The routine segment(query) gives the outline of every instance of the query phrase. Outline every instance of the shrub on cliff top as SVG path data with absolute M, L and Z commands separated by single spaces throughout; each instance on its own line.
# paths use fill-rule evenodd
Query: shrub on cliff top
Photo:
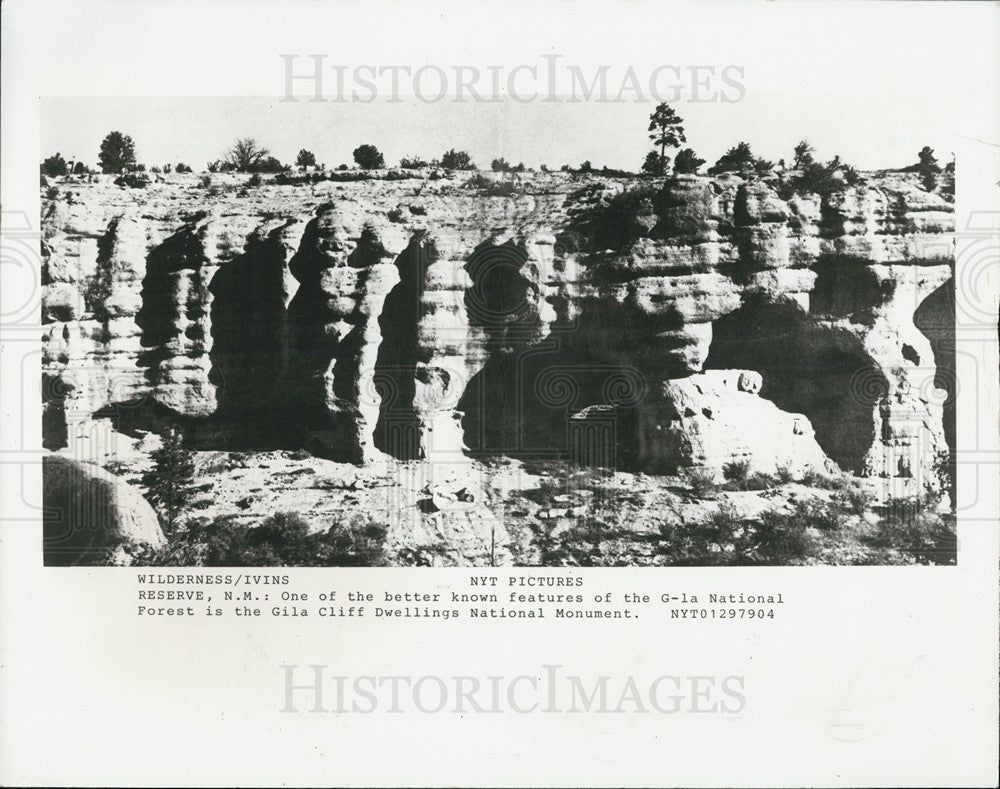
M 526 168 L 523 163 L 518 163 L 517 165 L 513 165 L 504 158 L 493 159 L 491 165 L 491 169 L 495 172 L 523 172 Z
M 114 183 L 119 186 L 131 188 L 144 188 L 150 184 L 151 180 L 150 176 L 143 172 L 126 172 L 115 179 Z
M 643 173 L 653 176 L 663 176 L 667 173 L 670 163 L 670 157 L 659 154 L 654 151 L 650 151 L 647 155 L 641 168 Z
M 64 176 L 67 172 L 67 163 L 60 153 L 56 153 L 43 161 L 41 165 L 41 171 L 43 175 L 53 177 Z
M 843 165 L 841 171 L 843 175 L 844 183 L 849 186 L 855 186 L 860 182 L 861 178 L 857 170 L 852 165 Z
M 707 170 L 710 175 L 716 175 L 731 172 L 737 173 L 746 179 L 753 176 L 762 177 L 770 173 L 774 167 L 773 162 L 755 156 L 747 142 L 741 142 L 731 148 L 713 165 Z
M 668 147 L 675 148 L 687 141 L 682 125 L 683 121 L 669 104 L 662 102 L 655 109 L 651 115 L 648 130 L 650 140 L 659 147 L 659 156 L 661 160 L 666 158 L 664 150 Z
M 469 170 L 476 169 L 468 152 L 451 149 L 443 154 L 440 161 L 441 167 L 454 170 Z
M 716 163 L 709 167 L 708 173 L 714 175 L 728 172 L 747 173 L 751 171 L 755 158 L 748 143 L 741 142 L 731 148 L 718 159 Z
M 793 149 L 794 157 L 792 166 L 796 169 L 802 169 L 815 161 L 813 155 L 815 151 L 813 147 L 807 140 L 803 139 Z
M 258 173 L 277 173 L 291 171 L 290 167 L 281 163 L 276 157 L 268 156 L 263 159 L 253 168 L 253 172 Z
M 705 160 L 697 156 L 691 148 L 686 148 L 679 151 L 674 162 L 674 170 L 675 174 L 695 174 L 705 162 Z
M 856 169 L 843 163 L 838 155 L 825 163 L 814 159 L 812 147 L 804 139 L 795 147 L 794 172 L 787 174 L 783 174 L 777 187 L 778 194 L 783 199 L 790 199 L 793 194 L 828 196 L 835 193 L 844 191 L 847 187 L 856 185 L 860 181 L 860 177 Z
M 384 157 L 373 144 L 362 144 L 353 151 L 353 157 L 358 166 L 365 170 L 380 169 L 385 166 Z
M 510 196 L 518 192 L 517 185 L 511 180 L 495 181 L 491 178 L 481 173 L 476 173 L 463 184 L 464 188 L 476 189 L 482 194 L 488 196 Z
M 935 189 L 941 170 L 933 150 L 928 146 L 924 146 L 921 150 L 918 155 L 919 160 L 916 168 L 921 180 L 922 185 L 926 191 L 930 192 Z
M 793 178 L 793 184 L 796 190 L 802 193 L 813 193 L 825 196 L 843 188 L 846 184 L 843 176 L 840 172 L 841 164 L 839 155 L 825 164 L 811 160 L 802 167 L 800 175 Z
M 313 153 L 305 149 L 301 149 L 296 158 L 296 166 L 303 169 L 316 166 L 316 158 Z
M 311 183 L 315 183 L 321 180 L 327 180 L 320 173 L 316 173 L 308 174 L 309 173 L 296 174 L 285 172 L 280 172 L 274 178 L 272 183 L 276 185 L 290 185 L 299 186 Z
M 103 173 L 121 174 L 136 165 L 135 145 L 131 137 L 118 131 L 113 131 L 107 135 L 101 143 L 99 155 L 99 162 Z
M 254 172 L 268 155 L 269 151 L 252 138 L 240 138 L 235 141 L 221 163 L 227 168 L 239 172 Z

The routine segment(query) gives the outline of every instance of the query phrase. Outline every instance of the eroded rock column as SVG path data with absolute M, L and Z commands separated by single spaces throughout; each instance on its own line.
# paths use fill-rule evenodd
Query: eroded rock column
M 147 225 L 136 213 L 127 212 L 112 219 L 94 246 L 95 259 L 83 272 L 62 264 L 62 258 L 49 258 L 46 276 L 62 278 L 49 285 L 43 310 L 45 325 L 42 336 L 46 373 L 43 393 L 46 409 L 63 422 L 45 442 L 51 448 L 61 445 L 72 432 L 65 424 L 89 420 L 96 411 L 112 404 L 140 399 L 148 393 L 150 386 L 139 358 L 142 352 L 141 331 L 136 319 L 141 307 L 140 285 L 146 269 Z
M 377 459 L 382 454 L 375 446 L 373 435 L 379 414 L 380 396 L 365 384 L 371 381 L 382 337 L 378 321 L 387 295 L 400 278 L 376 227 L 367 223 L 356 207 L 327 204 L 318 208 L 316 217 L 307 225 L 300 248 L 289 267 L 300 285 L 289 306 L 294 329 L 298 373 L 293 387 L 315 449 L 336 459 L 359 462 Z
M 459 409 L 459 401 L 473 377 L 484 367 L 488 354 L 486 347 L 487 337 L 483 328 L 471 325 L 465 302 L 465 295 L 472 282 L 461 261 L 441 252 L 445 248 L 440 239 L 428 234 L 418 240 L 424 283 L 420 301 L 421 307 L 416 330 L 416 356 L 413 407 L 420 425 L 422 455 L 429 459 L 462 459 L 466 448 L 462 426 L 463 413 Z
M 206 253 L 205 240 L 209 232 L 206 221 L 198 220 L 184 226 L 148 253 L 141 293 L 142 305 L 135 319 L 142 330 L 141 341 L 144 350 L 139 362 L 146 366 L 154 400 L 178 414 L 187 417 L 204 417 L 214 412 L 217 406 L 214 386 L 209 379 L 211 342 L 211 294 L 209 286 L 217 270 L 216 261 Z

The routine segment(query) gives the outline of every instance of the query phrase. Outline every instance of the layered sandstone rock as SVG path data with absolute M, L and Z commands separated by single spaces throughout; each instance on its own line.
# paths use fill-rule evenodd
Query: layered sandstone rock
M 263 445 L 307 446 L 331 458 L 353 461 L 465 458 L 467 451 L 563 458 L 582 436 L 604 436 L 614 447 L 591 446 L 588 456 L 642 469 L 700 464 L 715 468 L 743 456 L 756 468 L 816 466 L 816 448 L 850 472 L 901 481 L 909 493 L 939 485 L 923 472 L 948 448 L 951 398 L 947 322 L 951 276 L 951 205 L 900 174 L 880 176 L 822 196 L 792 191 L 784 182 L 683 176 L 663 184 L 545 174 L 525 179 L 511 197 L 496 196 L 450 178 L 321 182 L 308 186 L 221 187 L 207 213 L 195 177 L 171 176 L 143 190 L 123 190 L 102 181 L 77 185 L 73 201 L 55 200 L 45 208 L 44 338 L 49 445 L 58 445 L 69 421 L 89 419 L 123 403 L 150 402 L 210 447 L 237 438 L 247 448 Z M 729 385 L 753 373 L 760 375 L 759 393 Z M 789 458 L 778 459 L 776 435 L 789 435 Z
M 378 319 L 387 295 L 400 279 L 391 253 L 384 245 L 378 229 L 357 210 L 345 210 L 326 203 L 306 227 L 300 247 L 288 266 L 300 285 L 288 306 L 293 328 L 293 351 L 296 355 L 298 395 L 295 400 L 310 423 L 310 433 L 317 449 L 345 461 L 370 461 L 377 455 L 373 436 L 381 402 L 377 392 L 364 390 L 364 382 L 375 368 L 381 335 Z
M 487 358 L 485 331 L 470 324 L 465 296 L 472 284 L 461 257 L 454 257 L 445 239 L 421 230 L 416 233 L 398 259 L 399 283 L 389 295 L 382 320 L 383 342 L 374 374 L 387 387 L 382 397 L 378 439 L 386 452 L 400 459 L 434 459 L 455 461 L 463 458 L 464 440 L 458 403 L 469 382 L 481 369 Z
M 744 464 L 748 473 L 803 475 L 810 472 L 824 473 L 832 470 L 831 465 L 817 442 L 811 425 L 805 415 L 786 412 L 759 396 L 763 380 L 759 372 L 743 370 L 711 370 L 664 383 L 661 393 L 663 405 L 654 423 L 648 424 L 643 432 L 650 437 L 650 449 L 663 469 L 674 470 L 680 467 L 701 467 L 720 475 L 732 464 Z M 766 453 L 759 450 L 764 446 L 770 447 Z

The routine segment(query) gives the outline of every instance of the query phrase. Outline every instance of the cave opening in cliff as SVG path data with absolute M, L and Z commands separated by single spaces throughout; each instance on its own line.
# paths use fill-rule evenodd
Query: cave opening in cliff
M 955 281 L 953 275 L 919 304 L 913 315 L 914 324 L 930 342 L 935 368 L 933 387 L 944 392 L 942 415 L 945 440 L 949 450 L 949 456 L 945 459 L 944 470 L 952 501 L 954 502 L 956 471 L 955 453 L 956 445 L 956 398 L 957 392 L 955 318 Z
M 504 244 L 484 243 L 476 248 L 466 261 L 465 268 L 472 281 L 463 298 L 469 325 L 485 332 L 488 357 L 484 366 L 470 381 L 459 403 L 466 446 L 473 452 L 513 454 L 523 447 L 527 419 L 521 385 L 528 373 L 526 369 L 543 349 L 531 346 L 539 339 L 541 326 L 537 310 L 538 286 L 521 273 L 528 256 L 523 246 L 510 241 Z
M 810 298 L 810 314 L 827 317 L 832 319 L 849 317 L 856 323 L 871 323 L 873 306 L 886 302 L 885 289 L 894 287 L 892 282 L 879 282 L 872 269 L 870 261 L 861 258 L 839 255 L 822 255 L 817 258 L 812 267 L 817 276 Z
M 414 408 L 415 385 L 418 361 L 422 361 L 418 345 L 418 331 L 426 273 L 432 251 L 421 243 L 422 238 L 417 235 L 395 261 L 400 280 L 387 295 L 378 321 L 381 337 L 372 383 L 379 401 L 379 412 L 373 435 L 373 442 L 376 448 L 400 460 L 412 460 L 423 458 L 419 417 Z
M 570 320 L 564 299 L 557 297 L 545 304 L 539 282 L 531 280 L 524 246 L 509 244 L 479 248 L 466 265 L 474 284 L 465 296 L 470 322 L 483 328 L 487 335 L 489 356 L 482 370 L 471 379 L 459 404 L 466 447 L 475 455 L 504 455 L 526 459 L 568 459 L 583 465 L 632 467 L 637 446 L 637 407 L 646 391 L 645 380 L 634 365 L 633 358 L 649 331 L 648 322 L 617 305 L 593 303 Z M 555 316 L 555 320 L 543 321 L 542 311 Z
M 42 395 L 42 413 L 41 418 L 42 444 L 45 449 L 56 451 L 65 448 L 68 444 L 68 427 L 65 406 L 65 397 L 67 392 L 71 391 L 72 387 L 64 383 L 60 377 L 43 372 L 41 389 Z
M 890 389 L 885 375 L 863 347 L 857 336 L 845 328 L 810 319 L 796 303 L 768 303 L 758 300 L 749 300 L 737 310 L 713 322 L 713 338 L 705 364 L 705 369 L 748 369 L 758 371 L 764 379 L 760 394 L 785 411 L 804 414 L 813 426 L 817 442 L 827 455 L 847 472 L 862 473 L 866 456 L 878 431 L 883 430 L 878 408 Z
M 136 322 L 141 331 L 141 346 L 147 349 L 160 349 L 177 336 L 181 319 L 189 317 L 186 313 L 187 304 L 181 304 L 179 273 L 187 271 L 197 277 L 206 261 L 202 242 L 197 232 L 190 227 L 184 227 L 166 239 L 147 254 L 146 269 L 140 292 L 141 306 L 136 315 Z M 154 354 L 147 350 L 145 360 L 151 366 L 155 366 Z
M 466 445 L 475 456 L 503 455 L 525 459 L 569 459 L 580 465 L 624 468 L 634 468 L 639 444 L 637 433 L 638 407 L 648 388 L 643 376 L 625 355 L 583 338 L 584 326 L 556 327 L 544 342 L 490 355 L 482 370 L 470 381 L 459 403 Z M 592 339 L 597 333 L 586 331 Z
M 300 415 L 286 397 L 289 355 L 289 330 L 285 299 L 286 251 L 278 236 L 283 228 L 279 227 L 266 235 L 251 237 L 242 254 L 223 264 L 215 274 L 209 286 L 211 294 L 211 368 L 208 379 L 214 386 L 218 406 L 212 420 L 218 436 L 228 448 L 251 449 L 292 448 L 298 444 Z

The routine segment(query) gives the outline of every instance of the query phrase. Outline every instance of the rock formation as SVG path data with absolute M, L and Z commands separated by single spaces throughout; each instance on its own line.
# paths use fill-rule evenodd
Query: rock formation
M 812 427 L 806 416 L 785 412 L 759 395 L 763 380 L 758 372 L 738 370 L 710 370 L 665 382 L 661 394 L 664 407 L 658 420 L 641 432 L 649 436 L 649 454 L 658 453 L 669 471 L 681 466 L 701 466 L 725 471 L 728 464 L 745 464 L 746 472 L 773 475 L 780 473 L 827 472 L 829 461 L 816 441 Z M 768 452 L 759 451 L 764 446 L 770 447 Z
M 108 415 L 154 430 L 165 420 L 182 424 L 190 441 L 208 448 L 305 447 L 332 459 L 362 463 L 388 457 L 460 461 L 472 452 L 559 459 L 655 472 L 695 466 L 716 470 L 741 457 L 763 472 L 785 465 L 798 472 L 832 462 L 854 474 L 895 480 L 909 493 L 939 489 L 935 466 L 953 440 L 953 350 L 950 338 L 953 208 L 944 198 L 922 191 L 908 174 L 866 175 L 859 184 L 820 195 L 797 192 L 778 178 L 747 182 L 738 177 L 681 176 L 662 183 L 544 173 L 522 182 L 513 195 L 495 196 L 447 177 L 240 187 L 235 179 L 207 202 L 192 176 L 172 175 L 143 190 L 124 190 L 104 180 L 76 184 L 72 200 L 48 201 L 44 216 L 44 353 L 46 446 L 65 445 L 68 423 Z
M 43 458 L 44 541 L 43 548 L 45 564 L 51 566 L 106 564 L 110 553 L 123 545 L 159 548 L 165 543 L 155 512 L 138 491 L 127 483 L 97 466 L 50 453 Z

